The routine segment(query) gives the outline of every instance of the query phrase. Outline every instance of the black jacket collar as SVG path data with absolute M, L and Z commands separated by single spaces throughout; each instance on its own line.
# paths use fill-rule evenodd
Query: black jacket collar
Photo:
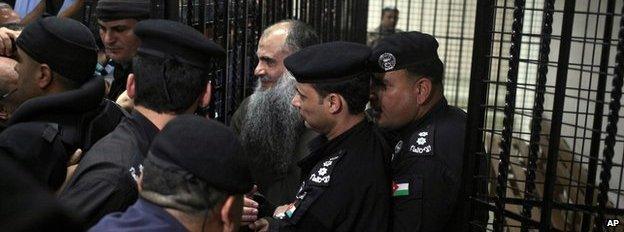
M 47 119 L 51 115 L 63 114 L 68 115 L 78 115 L 96 109 L 100 104 L 103 99 L 105 88 L 104 80 L 100 79 L 93 79 L 82 86 L 78 89 L 68 91 L 56 94 L 38 97 L 28 100 L 18 107 L 9 120 L 8 125 L 11 125 L 22 122 L 35 121 Z

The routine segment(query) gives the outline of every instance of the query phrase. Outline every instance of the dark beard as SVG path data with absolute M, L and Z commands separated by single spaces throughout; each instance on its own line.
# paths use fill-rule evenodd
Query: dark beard
M 241 129 L 241 142 L 244 148 L 252 159 L 253 163 L 252 169 L 256 177 L 268 175 L 267 177 L 283 174 L 287 172 L 290 165 L 293 161 L 293 157 L 297 147 L 297 143 L 304 128 L 303 122 L 300 117 L 297 109 L 290 104 L 291 100 L 295 93 L 295 80 L 286 72 L 272 88 L 265 90 L 261 90 L 259 81 L 254 93 L 249 99 L 247 114 Z

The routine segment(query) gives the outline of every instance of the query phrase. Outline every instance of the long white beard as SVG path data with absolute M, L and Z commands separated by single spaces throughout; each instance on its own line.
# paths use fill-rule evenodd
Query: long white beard
M 291 101 L 295 94 L 295 88 L 296 80 L 289 72 L 285 72 L 275 85 L 268 89 L 262 90 L 259 80 L 257 86 L 249 101 L 248 110 L 241 131 L 241 142 L 246 151 L 250 151 L 250 157 L 253 157 L 253 168 L 255 173 L 259 172 L 271 174 L 285 173 L 291 163 L 295 152 L 300 135 L 304 128 L 303 123 L 296 108 L 291 105 Z

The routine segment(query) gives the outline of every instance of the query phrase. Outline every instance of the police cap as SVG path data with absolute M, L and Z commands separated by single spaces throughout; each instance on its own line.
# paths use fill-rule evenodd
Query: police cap
M 161 132 L 154 139 L 147 159 L 153 159 L 152 156 L 165 162 L 170 162 L 191 173 L 211 186 L 220 190 L 233 194 L 246 193 L 250 191 L 253 186 L 248 164 L 246 160 L 237 136 L 227 127 L 215 121 L 192 115 L 181 115 L 169 122 Z
M 203 69 L 208 68 L 211 58 L 225 56 L 224 50 L 218 45 L 204 36 L 193 28 L 179 22 L 159 19 L 151 19 L 142 21 L 136 24 L 134 31 L 135 35 L 142 41 L 136 53 L 167 59 L 174 59 L 182 63 L 188 64 Z
M 382 38 L 373 49 L 369 62 L 371 70 L 378 73 L 400 70 L 413 65 L 433 63 L 441 66 L 441 62 L 437 54 L 438 42 L 432 35 L 414 31 L 394 34 Z
M 105 22 L 109 21 L 125 19 L 134 19 L 141 20 L 146 19 L 150 17 L 150 0 L 99 0 L 96 7 L 96 15 L 98 19 Z
M 352 79 L 367 71 L 367 60 L 371 52 L 370 48 L 362 44 L 338 41 L 309 46 L 287 57 L 284 61 L 285 67 L 291 72 L 298 82 L 305 83 L 338 82 Z
M 80 84 L 84 83 L 93 76 L 97 60 L 97 46 L 94 37 L 87 27 L 72 19 L 53 17 L 46 17 L 37 20 L 36 22 L 30 24 L 24 29 L 16 40 L 16 45 L 37 62 L 48 64 L 51 70 L 63 76 Z

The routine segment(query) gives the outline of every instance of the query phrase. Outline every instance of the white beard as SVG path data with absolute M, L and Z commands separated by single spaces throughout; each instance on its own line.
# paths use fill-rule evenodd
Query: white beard
M 249 98 L 247 114 L 241 129 L 241 142 L 243 146 L 253 160 L 253 164 L 254 173 L 260 172 L 270 174 L 285 173 L 288 169 L 289 165 L 293 162 L 292 157 L 294 155 L 300 135 L 304 128 L 303 123 L 296 108 L 291 105 L 291 101 L 295 94 L 295 88 L 296 80 L 289 72 L 285 72 L 274 86 L 263 91 L 259 80 L 253 94 Z

